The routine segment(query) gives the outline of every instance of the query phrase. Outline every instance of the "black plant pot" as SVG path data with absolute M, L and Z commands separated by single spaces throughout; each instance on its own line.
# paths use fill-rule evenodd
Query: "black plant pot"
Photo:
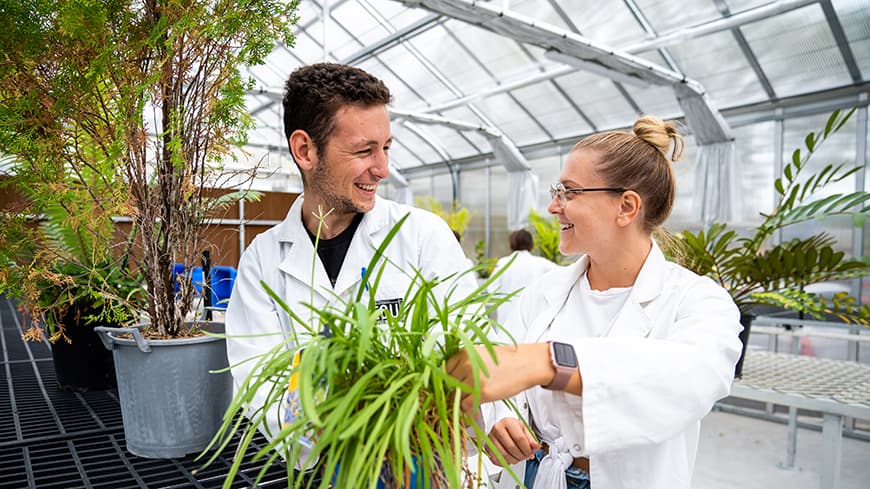
M 735 371 L 734 378 L 737 379 L 742 377 L 742 370 L 749 340 L 751 325 L 755 317 L 753 314 L 741 314 L 740 322 L 743 328 L 739 335 L 742 346 L 740 357 L 735 367 Z
M 63 318 L 65 333 L 71 342 L 60 339 L 52 344 L 51 348 L 57 384 L 60 389 L 72 391 L 103 390 L 113 388 L 117 386 L 112 352 L 105 348 L 97 333 L 93 329 L 96 324 L 85 324 L 82 318 L 87 313 L 70 308 Z

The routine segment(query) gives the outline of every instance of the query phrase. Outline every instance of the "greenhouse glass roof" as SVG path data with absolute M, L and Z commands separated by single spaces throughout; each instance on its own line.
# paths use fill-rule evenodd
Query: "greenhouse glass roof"
M 500 165 L 515 169 L 525 166 L 524 157 L 557 152 L 591 132 L 629 126 L 639 113 L 682 119 L 699 145 L 734 139 L 733 127 L 770 118 L 776 110 L 800 112 L 810 105 L 850 106 L 870 89 L 870 4 L 865 0 L 810 1 L 709 0 L 673 1 L 649 0 L 596 1 L 584 0 L 322 0 L 301 2 L 295 46 L 277 46 L 264 65 L 249 69 L 258 86 L 249 96 L 248 107 L 258 120 L 258 127 L 250 136 L 250 152 L 272 165 L 295 173 L 283 140 L 280 103 L 283 81 L 290 72 L 301 65 L 327 60 L 357 65 L 383 79 L 393 92 L 392 109 L 394 142 L 390 160 L 395 174 L 408 179 L 450 169 Z

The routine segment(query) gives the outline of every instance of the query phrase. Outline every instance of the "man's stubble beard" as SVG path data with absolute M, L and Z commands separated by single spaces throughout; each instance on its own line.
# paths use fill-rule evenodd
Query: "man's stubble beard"
M 332 184 L 335 180 L 332 174 L 331 165 L 327 160 L 321 159 L 318 163 L 311 176 L 310 181 L 311 190 L 316 194 L 326 207 L 322 212 L 328 212 L 331 208 L 335 214 L 358 213 L 365 212 L 365 209 L 360 209 L 350 197 L 336 193 L 335 188 Z

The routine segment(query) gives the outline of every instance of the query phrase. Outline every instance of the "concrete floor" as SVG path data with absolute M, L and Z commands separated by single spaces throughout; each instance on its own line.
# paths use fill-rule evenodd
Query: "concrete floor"
M 799 428 L 795 469 L 781 469 L 778 465 L 786 460 L 787 437 L 788 433 L 786 425 L 745 416 L 721 412 L 713 412 L 703 420 L 701 440 L 693 481 L 693 489 L 818 489 L 820 485 L 819 477 L 822 441 L 821 432 Z M 839 489 L 870 489 L 870 443 L 844 437 Z

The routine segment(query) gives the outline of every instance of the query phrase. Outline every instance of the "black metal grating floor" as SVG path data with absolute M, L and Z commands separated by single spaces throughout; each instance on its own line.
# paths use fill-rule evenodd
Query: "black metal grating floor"
M 12 302 L 0 295 L 0 489 L 140 488 L 221 488 L 234 455 L 235 446 L 230 446 L 210 467 L 195 473 L 202 463 L 190 456 L 180 459 L 157 460 L 137 457 L 126 452 L 119 401 L 115 390 L 76 393 L 59 390 L 56 386 L 54 368 L 50 349 L 46 343 L 24 342 L 21 338 L 21 322 Z M 233 487 L 251 487 L 262 465 L 250 461 L 250 456 L 266 442 L 262 438 L 253 442 Z M 286 470 L 282 464 L 272 465 L 258 488 L 287 487 Z

